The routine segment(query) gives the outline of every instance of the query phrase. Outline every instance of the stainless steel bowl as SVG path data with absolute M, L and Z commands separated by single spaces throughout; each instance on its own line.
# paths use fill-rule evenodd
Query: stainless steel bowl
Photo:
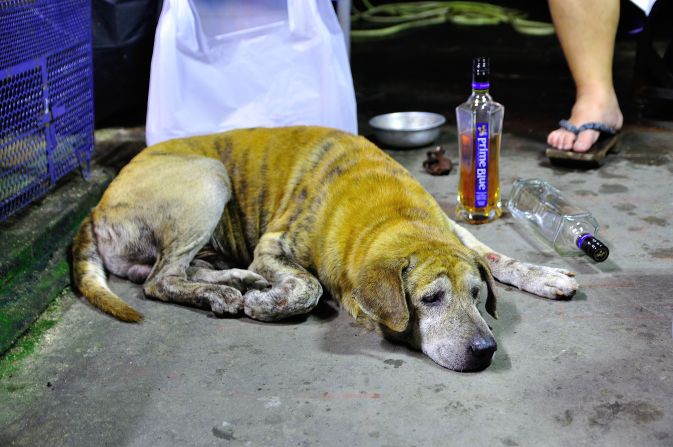
M 401 112 L 391 113 L 375 116 L 369 121 L 369 125 L 374 129 L 376 138 L 382 143 L 389 146 L 407 148 L 429 145 L 439 137 L 441 131 L 441 127 L 446 121 L 442 115 L 428 112 L 411 111 L 409 112 Z

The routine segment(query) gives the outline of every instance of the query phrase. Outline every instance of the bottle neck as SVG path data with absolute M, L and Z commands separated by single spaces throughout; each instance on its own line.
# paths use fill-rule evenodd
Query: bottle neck
M 583 244 L 590 238 L 594 236 L 590 233 L 584 233 L 580 235 L 579 235 L 576 240 L 576 244 L 578 248 L 582 249 Z
M 480 82 L 476 81 L 472 81 L 472 91 L 476 93 L 488 93 L 490 87 L 490 83 L 487 81 Z
M 487 80 L 483 81 L 475 81 L 473 78 L 472 85 L 472 90 L 471 97 L 477 99 L 475 100 L 479 102 L 486 101 L 490 101 L 491 97 L 489 93 L 489 83 Z

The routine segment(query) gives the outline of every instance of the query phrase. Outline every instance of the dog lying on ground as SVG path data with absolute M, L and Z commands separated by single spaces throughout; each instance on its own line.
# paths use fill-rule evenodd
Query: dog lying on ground
M 403 341 L 425 353 L 439 365 L 459 372 L 487 368 L 496 349 L 494 337 L 477 308 L 480 298 L 486 297 L 485 310 L 497 317 L 493 278 L 535 294 L 552 299 L 574 296 L 578 285 L 569 271 L 522 263 L 493 251 L 447 217 L 432 196 L 399 164 L 364 138 L 331 129 L 315 127 L 245 129 L 168 141 L 146 148 L 123 169 L 80 228 L 73 245 L 73 275 L 76 287 L 92 304 L 123 321 L 138 322 L 143 317 L 109 290 L 105 271 L 143 285 L 144 295 L 159 300 L 210 309 L 217 315 L 242 313 L 256 320 L 271 321 L 309 312 L 317 303 L 325 287 L 354 318 L 379 328 L 384 336 Z

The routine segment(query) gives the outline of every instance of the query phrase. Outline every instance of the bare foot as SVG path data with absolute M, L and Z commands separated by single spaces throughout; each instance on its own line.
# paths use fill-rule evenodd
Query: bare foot
M 613 92 L 606 94 L 593 94 L 578 96 L 571 112 L 571 116 L 568 121 L 576 127 L 589 122 L 600 122 L 616 130 L 621 129 L 623 122 L 623 117 L 615 94 Z M 595 130 L 586 130 L 581 132 L 577 135 L 563 128 L 560 128 L 551 132 L 548 136 L 547 143 L 554 148 L 567 151 L 572 150 L 578 152 L 584 152 L 588 151 L 601 134 Z

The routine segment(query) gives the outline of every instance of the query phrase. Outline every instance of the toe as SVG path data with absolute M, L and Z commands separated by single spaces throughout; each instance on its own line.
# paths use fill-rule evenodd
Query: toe
M 547 141 L 549 145 L 557 149 L 562 150 L 571 150 L 575 135 L 571 132 L 564 129 L 557 129 L 549 134 Z
M 573 133 L 565 131 L 562 137 L 562 140 L 560 144 L 560 149 L 565 150 L 571 150 L 575 141 L 575 136 Z
M 589 150 L 599 137 L 599 132 L 592 130 L 587 130 L 580 133 L 577 138 L 572 148 L 576 152 L 585 152 Z
M 547 138 L 547 143 L 551 146 L 555 148 L 558 148 L 559 134 L 558 130 L 556 130 L 551 132 L 550 133 Z

